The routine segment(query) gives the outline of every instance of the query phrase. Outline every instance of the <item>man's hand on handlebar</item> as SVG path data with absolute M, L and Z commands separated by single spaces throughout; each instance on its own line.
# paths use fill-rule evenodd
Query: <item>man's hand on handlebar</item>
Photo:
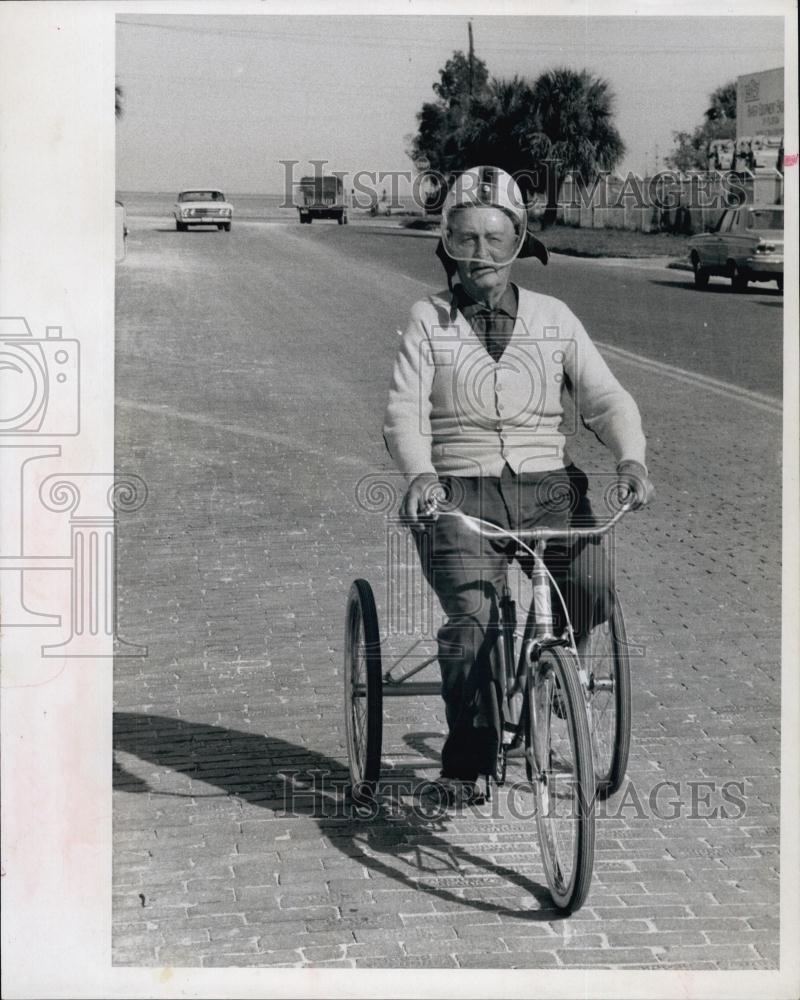
M 654 494 L 654 488 L 645 466 L 638 462 L 630 460 L 620 462 L 617 468 L 617 473 L 619 485 L 619 498 L 621 503 L 630 502 L 632 509 L 638 509 L 648 505 Z
M 400 511 L 401 518 L 407 523 L 412 530 L 421 530 L 426 524 L 436 520 L 438 516 L 437 501 L 441 502 L 445 497 L 445 490 L 440 484 L 437 476 L 433 473 L 424 473 L 417 476 L 410 485 L 401 504 Z

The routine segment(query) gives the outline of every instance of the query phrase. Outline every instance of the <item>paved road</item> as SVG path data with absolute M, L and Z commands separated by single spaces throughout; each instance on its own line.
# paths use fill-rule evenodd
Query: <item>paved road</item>
M 779 749 L 779 413 L 766 397 L 779 393 L 779 298 L 767 290 L 740 296 L 690 291 L 685 274 L 555 259 L 547 271 L 522 264 L 519 279 L 565 297 L 608 351 L 613 369 L 641 402 L 659 500 L 651 511 L 629 519 L 615 549 L 631 639 L 645 654 L 634 661 L 634 737 L 628 783 L 600 816 L 595 880 L 585 908 L 564 921 L 548 905 L 528 799 L 509 793 L 457 817 L 425 820 L 397 790 L 435 774 L 444 721 L 436 700 L 392 701 L 385 731 L 388 807 L 378 821 L 353 819 L 341 804 L 345 770 L 341 668 L 342 613 L 350 579 L 366 575 L 375 587 L 390 653 L 408 646 L 403 617 L 391 613 L 399 578 L 416 594 L 415 565 L 403 548 L 387 567 L 387 518 L 357 485 L 365 475 L 392 477 L 378 432 L 396 337 L 411 302 L 438 280 L 430 240 L 327 226 L 238 225 L 230 235 L 208 230 L 177 234 L 163 221 L 133 218 L 129 255 L 118 271 L 117 466 L 146 478 L 149 503 L 119 524 L 120 630 L 124 638 L 150 646 L 147 660 L 118 660 L 115 670 L 114 956 L 120 964 L 494 967 L 773 968 L 777 966 Z M 582 436 L 573 447 L 581 464 L 598 475 L 609 469 L 601 449 Z M 702 373 L 703 380 L 653 364 L 653 359 Z
M 705 293 L 696 291 L 691 272 L 665 269 L 662 261 L 595 261 L 554 254 L 546 269 L 537 261 L 519 262 L 513 273 L 522 284 L 565 299 L 589 326 L 593 339 L 773 396 L 781 396 L 783 297 L 773 282 L 751 285 L 743 296 L 732 295 L 728 279 L 712 278 Z M 439 282 L 438 264 L 430 259 L 436 242 L 429 236 L 384 228 L 380 234 L 371 226 L 353 227 L 341 234 L 337 227 L 319 226 L 312 231 L 314 240 L 337 250 L 342 247 L 360 260 L 376 261 L 422 281 L 427 286 Z

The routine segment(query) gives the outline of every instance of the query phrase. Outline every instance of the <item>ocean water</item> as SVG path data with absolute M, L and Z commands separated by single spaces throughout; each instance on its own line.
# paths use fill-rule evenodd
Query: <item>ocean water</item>
M 284 203 L 284 196 L 279 194 L 260 194 L 225 192 L 227 199 L 234 205 L 234 217 L 242 219 L 292 219 L 298 215 L 294 207 L 281 207 Z M 128 216 L 172 216 L 178 191 L 164 192 L 147 192 L 117 191 L 117 199 L 125 204 Z
M 292 206 L 285 207 L 286 201 L 284 194 L 269 194 L 225 192 L 227 199 L 234 205 L 234 218 L 258 220 L 297 220 L 297 209 Z M 125 205 L 128 216 L 172 217 L 178 191 L 162 192 L 118 191 L 115 197 Z M 413 198 L 399 198 L 402 208 L 396 212 L 414 211 Z M 363 209 L 349 209 L 352 214 L 369 214 Z M 418 207 L 413 214 L 421 214 Z

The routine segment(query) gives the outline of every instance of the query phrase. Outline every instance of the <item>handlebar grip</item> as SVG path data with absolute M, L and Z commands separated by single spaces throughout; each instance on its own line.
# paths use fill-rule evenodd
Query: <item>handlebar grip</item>
M 419 517 L 430 517 L 439 511 L 439 505 L 437 500 L 435 497 L 431 497 L 419 513 Z

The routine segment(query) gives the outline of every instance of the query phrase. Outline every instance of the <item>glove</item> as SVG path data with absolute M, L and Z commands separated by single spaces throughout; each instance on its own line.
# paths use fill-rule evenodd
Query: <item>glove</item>
M 430 509 L 432 501 L 442 501 L 445 497 L 445 490 L 441 485 L 435 473 L 424 473 L 417 476 L 412 482 L 401 504 L 400 511 L 401 518 L 414 530 L 420 530 L 425 526 L 423 522 L 435 521 L 438 517 L 438 510 Z
M 624 503 L 631 499 L 633 509 L 639 509 L 647 505 L 654 495 L 654 487 L 649 477 L 647 467 L 633 460 L 624 460 L 618 464 L 617 469 L 620 502 Z

